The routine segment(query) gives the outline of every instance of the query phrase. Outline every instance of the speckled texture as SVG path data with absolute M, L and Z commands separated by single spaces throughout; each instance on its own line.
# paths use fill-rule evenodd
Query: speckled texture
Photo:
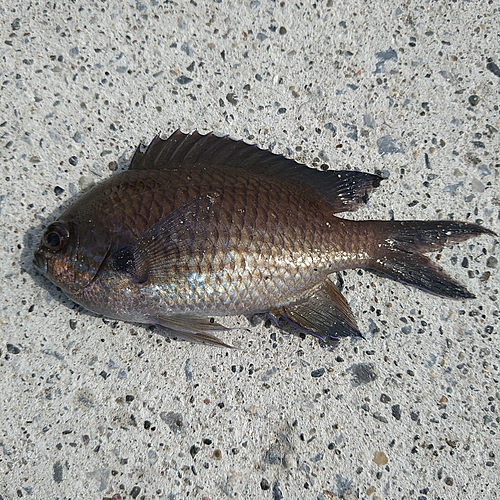
M 83 188 L 124 166 L 140 140 L 149 141 L 157 131 L 213 131 L 246 140 L 318 167 L 357 168 L 390 176 L 356 218 L 450 218 L 478 221 L 499 232 L 500 68 L 496 1 L 421 2 L 276 2 L 136 2 L 66 2 L 2 4 L 0 11 L 2 65 L 0 98 L 1 208 L 0 423 L 0 498 L 215 499 L 233 498 L 272 499 L 486 499 L 498 498 L 500 398 L 498 238 L 484 237 L 439 253 L 440 263 L 479 297 L 466 302 L 440 299 L 366 273 L 343 272 L 344 291 L 367 339 L 354 342 L 345 340 L 333 351 L 274 326 L 261 317 L 225 322 L 243 329 L 228 332 L 229 339 L 245 350 L 214 349 L 164 339 L 146 328 L 96 317 L 76 306 L 32 269 L 31 257 L 44 225 Z

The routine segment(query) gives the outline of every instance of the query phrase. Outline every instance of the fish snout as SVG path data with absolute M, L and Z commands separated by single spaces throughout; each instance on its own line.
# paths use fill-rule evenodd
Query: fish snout
M 43 254 L 38 250 L 34 252 L 34 254 L 33 265 L 40 271 L 43 273 L 46 273 L 48 268 L 47 261 L 47 260 Z

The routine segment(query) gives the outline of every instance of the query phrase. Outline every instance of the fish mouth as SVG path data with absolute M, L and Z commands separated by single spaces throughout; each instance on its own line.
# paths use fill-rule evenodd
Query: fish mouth
M 48 267 L 47 259 L 44 256 L 39 250 L 38 250 L 34 252 L 34 254 L 33 265 L 40 271 L 45 274 L 47 273 Z

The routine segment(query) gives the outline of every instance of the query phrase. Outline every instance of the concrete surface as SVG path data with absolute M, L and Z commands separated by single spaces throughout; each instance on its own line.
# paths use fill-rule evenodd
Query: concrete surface
M 482 237 L 439 253 L 440 264 L 478 296 L 474 301 L 443 300 L 366 273 L 345 272 L 344 291 L 367 338 L 358 342 L 343 340 L 336 349 L 324 349 L 313 338 L 304 339 L 266 324 L 262 318 L 226 320 L 245 329 L 228 332 L 225 338 L 246 348 L 242 351 L 210 348 L 162 338 L 147 328 L 89 315 L 33 270 L 30 257 L 43 229 L 84 186 L 103 179 L 125 165 L 136 146 L 161 131 L 166 135 L 176 129 L 212 131 L 246 140 L 314 166 L 361 169 L 390 176 L 355 218 L 448 219 L 479 221 L 499 232 L 500 71 L 499 6 L 497 0 L 440 2 L 270 1 L 74 1 L 1 3 L 1 185 L 0 498 L 67 499 L 355 499 L 488 499 L 499 498 L 500 418 L 498 238 Z

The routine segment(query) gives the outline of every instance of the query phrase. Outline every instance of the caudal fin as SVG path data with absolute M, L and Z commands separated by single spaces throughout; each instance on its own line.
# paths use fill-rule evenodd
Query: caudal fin
M 375 229 L 379 243 L 376 253 L 376 258 L 372 259 L 365 268 L 379 275 L 410 285 L 439 296 L 454 298 L 473 298 L 476 297 L 461 284 L 449 276 L 423 253 L 439 250 L 445 246 L 483 234 L 496 235 L 492 231 L 476 224 L 451 221 L 377 221 Z

